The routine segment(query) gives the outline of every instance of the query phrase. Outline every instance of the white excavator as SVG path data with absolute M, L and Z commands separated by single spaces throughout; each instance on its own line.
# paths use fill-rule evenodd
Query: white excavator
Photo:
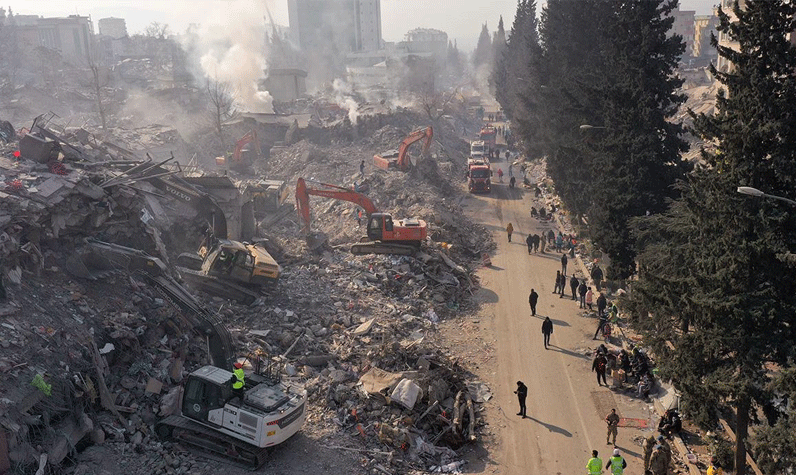
M 300 430 L 306 418 L 307 391 L 296 383 L 283 380 L 272 364 L 265 364 L 257 357 L 253 362 L 250 374 L 246 374 L 243 392 L 237 394 L 232 390 L 233 373 L 223 368 L 231 368 L 238 359 L 234 357 L 231 336 L 219 317 L 207 311 L 181 284 L 168 275 L 167 268 L 162 261 L 140 250 L 87 238 L 86 246 L 67 260 L 66 267 L 72 275 L 93 280 L 104 278 L 108 272 L 123 270 L 140 276 L 156 289 L 177 312 L 179 317 L 175 324 L 186 331 L 193 331 L 206 338 L 211 364 L 192 372 L 185 380 L 178 414 L 168 416 L 157 423 L 155 428 L 158 435 L 192 446 L 211 456 L 228 460 L 255 470 L 265 462 L 270 449 L 288 439 Z

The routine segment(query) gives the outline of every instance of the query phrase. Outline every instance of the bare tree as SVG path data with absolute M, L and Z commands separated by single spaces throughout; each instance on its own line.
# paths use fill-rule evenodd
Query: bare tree
M 162 24 L 158 22 L 153 22 L 144 29 L 144 35 L 153 38 L 162 40 L 167 38 L 170 33 L 168 24 Z
M 209 101 L 209 113 L 212 124 L 221 142 L 222 148 L 226 149 L 223 133 L 223 124 L 228 121 L 238 116 L 235 102 L 234 93 L 228 84 L 216 79 L 208 79 L 206 87 L 206 90 Z
M 458 88 L 449 91 L 437 92 L 429 88 L 425 88 L 421 91 L 420 98 L 420 103 L 421 107 L 431 121 L 438 121 L 444 115 L 449 112 L 449 109 L 455 106 L 456 102 L 460 100 L 461 95 Z
M 107 114 L 106 107 L 103 101 L 104 88 L 110 83 L 110 76 L 108 73 L 108 68 L 101 64 L 101 57 L 99 52 L 99 48 L 95 47 L 90 50 L 86 57 L 87 64 L 91 75 L 89 79 L 91 86 L 94 91 L 97 110 L 100 117 L 101 126 L 103 131 L 107 129 Z

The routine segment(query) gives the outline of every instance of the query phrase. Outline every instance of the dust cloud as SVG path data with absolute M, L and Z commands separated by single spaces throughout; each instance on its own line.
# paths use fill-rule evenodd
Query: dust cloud
M 207 23 L 194 26 L 184 38 L 183 47 L 187 50 L 195 77 L 218 81 L 228 84 L 233 92 L 239 108 L 250 112 L 273 113 L 273 97 L 266 91 L 260 91 L 257 84 L 266 77 L 267 61 L 267 46 L 265 41 L 267 29 L 266 19 L 268 2 L 264 0 L 240 0 L 233 2 L 213 2 L 205 15 Z

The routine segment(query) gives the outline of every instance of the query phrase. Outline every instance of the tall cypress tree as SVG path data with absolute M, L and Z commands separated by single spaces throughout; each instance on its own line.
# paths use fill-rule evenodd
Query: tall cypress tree
M 476 68 L 486 65 L 491 67 L 492 46 L 488 29 L 486 23 L 484 23 L 473 55 L 473 63 Z
M 779 202 L 756 199 L 736 193 L 738 185 L 753 186 L 773 195 L 793 197 L 796 174 L 796 50 L 785 36 L 796 29 L 796 5 L 787 0 L 746 0 L 745 9 L 733 8 L 737 22 L 720 10 L 720 30 L 738 43 L 736 50 L 713 44 L 734 65 L 729 72 L 711 71 L 724 86 L 717 98 L 716 115 L 693 115 L 696 133 L 718 146 L 715 152 L 702 152 L 705 165 L 694 172 L 682 186 L 682 195 L 663 215 L 637 220 L 641 272 L 631 302 L 638 313 L 652 317 L 642 319 L 647 339 L 659 355 L 662 374 L 672 379 L 683 395 L 684 408 L 706 426 L 714 422 L 718 405 L 725 402 L 734 406 L 737 439 L 735 465 L 738 475 L 744 475 L 748 425 L 756 405 L 770 402 L 770 367 L 792 367 L 796 356 L 796 269 L 782 255 L 796 250 L 796 208 Z M 761 453 L 778 455 L 789 450 L 775 450 L 770 445 L 778 440 L 764 437 Z M 675 350 L 670 349 L 666 341 L 674 342 Z
M 628 220 L 632 217 L 661 212 L 666 208 L 667 200 L 677 196 L 672 184 L 683 178 L 688 169 L 687 163 L 681 160 L 680 154 L 687 149 L 681 124 L 670 121 L 685 98 L 678 91 L 683 82 L 674 73 L 685 47 L 681 36 L 669 34 L 674 20 L 671 14 L 678 0 L 646 0 L 633 2 L 617 2 L 612 21 L 606 24 L 602 53 L 608 67 L 602 66 L 600 79 L 583 87 L 586 93 L 598 98 L 599 126 L 608 127 L 595 134 L 594 157 L 592 164 L 592 201 L 588 212 L 592 237 L 597 245 L 611 256 L 610 273 L 619 278 L 627 278 L 635 272 L 635 247 Z
M 538 121 L 539 129 L 535 139 L 539 142 L 547 157 L 547 170 L 554 182 L 558 193 L 569 209 L 579 215 L 585 214 L 591 205 L 593 193 L 591 189 L 593 152 L 589 150 L 578 132 L 580 124 L 600 124 L 599 103 L 600 92 L 595 90 L 607 65 L 608 58 L 603 55 L 601 46 L 605 40 L 603 27 L 613 21 L 614 3 L 598 0 L 587 0 L 576 2 L 568 0 L 549 0 L 542 12 L 539 30 L 540 42 L 543 47 L 539 84 L 527 89 L 525 96 L 527 103 L 537 103 L 543 117 Z

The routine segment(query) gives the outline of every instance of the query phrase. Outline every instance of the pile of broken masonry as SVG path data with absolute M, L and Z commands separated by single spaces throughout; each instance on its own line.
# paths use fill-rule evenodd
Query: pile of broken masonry
M 353 204 L 315 201 L 313 228 L 329 235 L 332 246 L 317 254 L 308 251 L 301 240 L 298 222 L 292 215 L 259 232 L 274 243 L 283 272 L 278 285 L 250 306 L 197 293 L 207 308 L 223 317 L 234 339 L 237 355 L 264 354 L 280 363 L 286 377 L 301 381 L 310 393 L 305 435 L 334 434 L 332 445 L 368 453 L 364 470 L 389 473 L 455 470 L 462 463 L 454 450 L 477 438 L 480 425 L 479 405 L 491 396 L 455 359 L 437 348 L 436 321 L 475 308 L 471 296 L 478 284 L 474 274 L 482 254 L 494 248 L 486 230 L 468 221 L 457 204 L 467 148 L 446 123 L 436 124 L 435 161 L 412 174 L 372 170 L 370 156 L 395 146 L 411 129 L 402 124 L 424 125 L 421 118 L 407 111 L 371 122 L 376 130 L 359 129 L 350 142 L 314 143 L 309 138 L 273 150 L 269 160 L 254 167 L 268 170 L 268 177 L 293 183 L 300 175 L 347 187 L 359 180 L 358 164 L 366 159 L 370 196 L 379 207 L 399 216 L 417 216 L 429 222 L 429 241 L 416 256 L 352 256 L 345 246 L 362 236 Z M 171 235 L 176 223 L 186 224 L 181 208 L 168 197 L 158 196 L 161 208 L 172 215 L 171 228 L 146 219 L 156 194 L 142 185 L 113 180 L 120 172 L 106 163 L 130 160 L 133 153 L 113 144 L 113 137 L 100 141 L 81 129 L 54 131 L 44 126 L 60 145 L 59 166 L 14 155 L 20 136 L 0 145 L 0 262 L 7 295 L 0 295 L 0 338 L 3 348 L 0 365 L 5 380 L 0 389 L 0 449 L 19 473 L 31 473 L 48 462 L 52 473 L 90 473 L 92 443 L 111 448 L 123 473 L 203 473 L 226 466 L 223 462 L 207 461 L 154 435 L 154 422 L 176 411 L 181 382 L 189 372 L 208 362 L 203 340 L 174 325 L 173 311 L 154 290 L 127 273 L 112 273 L 99 282 L 70 278 L 64 271 L 65 260 L 87 236 L 142 249 L 169 262 L 180 251 Z M 250 177 L 231 175 L 240 184 Z

